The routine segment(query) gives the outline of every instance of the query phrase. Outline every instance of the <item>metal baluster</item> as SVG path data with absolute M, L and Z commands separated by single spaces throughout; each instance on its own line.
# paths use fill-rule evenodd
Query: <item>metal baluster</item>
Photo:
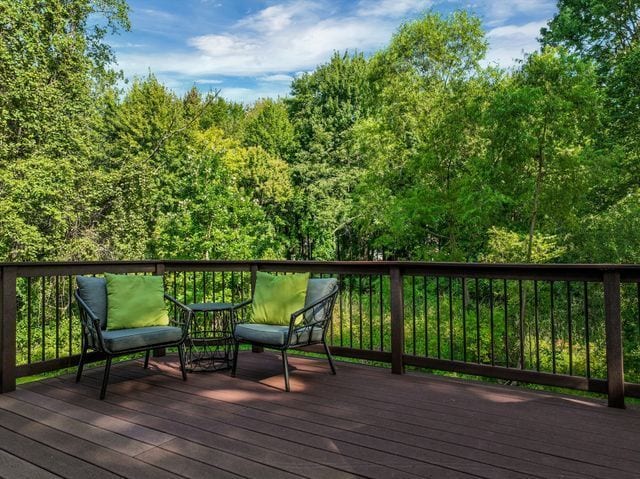
M 480 297 L 479 288 L 479 279 L 475 277 L 475 301 L 476 323 L 476 341 L 477 363 L 481 363 L 481 346 L 480 323 L 480 316 L 479 295 Z
M 504 337 L 505 355 L 505 359 L 506 367 L 510 367 L 509 356 L 509 348 L 508 325 L 508 313 L 507 280 L 503 278 L 503 298 L 504 320 Z
M 72 276 L 68 275 L 67 279 L 68 283 L 68 305 L 67 309 L 68 319 L 69 346 L 68 355 L 71 356 L 73 355 L 73 347 L 72 343 L 73 339 L 73 333 L 72 310 L 72 300 L 73 296 L 72 289 Z
M 495 364 L 494 335 L 494 309 L 493 286 L 493 279 L 489 279 L 489 283 L 490 317 L 490 351 L 491 365 L 494 366 Z
M 352 292 L 353 286 L 353 278 L 352 274 L 349 278 L 349 289 L 348 293 L 349 309 L 349 344 L 352 349 L 353 347 L 353 313 L 352 302 L 353 290 Z
M 60 295 L 59 280 L 59 276 L 56 275 L 54 278 L 55 294 L 55 348 L 55 357 L 59 359 L 60 328 L 60 301 L 59 303 Z
M 449 276 L 448 281 L 449 308 L 449 350 L 450 360 L 453 360 L 454 356 L 454 336 L 453 313 L 452 286 L 452 277 Z
M 552 351 L 552 371 L 555 375 L 556 371 L 556 362 L 555 339 L 555 328 L 554 305 L 554 281 L 550 281 L 550 305 L 551 313 L 550 317 L 551 321 Z
M 537 280 L 534 280 L 534 310 L 535 332 L 536 354 L 536 370 L 540 372 L 540 356 L 539 333 L 539 307 L 538 288 L 538 284 Z
M 568 330 L 569 356 L 569 375 L 573 375 L 573 358 L 572 323 L 571 298 L 570 280 L 566 282 L 567 300 L 567 308 Z
M 359 315 L 359 345 L 360 349 L 363 349 L 363 331 L 362 308 L 362 275 L 358 275 L 358 285 Z
M 372 275 L 368 275 L 369 281 L 369 340 L 370 338 L 369 345 L 369 349 L 373 351 L 373 302 L 372 279 Z
M 589 316 L 588 293 L 588 283 L 583 281 L 584 295 L 584 307 L 585 329 L 586 355 L 586 377 L 589 378 L 591 377 L 590 362 L 590 339 Z
M 202 284 L 203 298 L 203 302 L 206 303 L 207 301 L 207 273 L 208 272 L 204 271 L 202 273 Z
M 340 287 L 339 290 L 339 316 L 340 336 L 340 346 L 343 347 L 343 290 L 344 284 L 343 277 L 342 274 L 338 275 Z
M 183 286 L 183 303 L 186 304 L 188 303 L 187 298 L 187 275 L 186 271 L 184 272 L 182 272 Z
M 27 277 L 27 363 L 31 365 L 31 354 L 32 332 L 32 300 L 31 296 L 32 290 L 32 277 Z
M 412 322 L 412 326 L 413 330 L 412 331 L 413 353 L 414 357 L 416 354 L 416 342 L 417 344 L 416 335 L 416 291 L 415 276 L 412 276 L 412 317 L 413 315 Z
M 436 279 L 436 318 L 437 348 L 437 356 L 439 360 L 441 356 L 441 346 L 440 323 L 440 296 L 439 281 L 439 277 L 436 276 L 435 281 Z
M 177 299 L 177 273 L 175 270 L 173 273 L 173 297 Z M 178 311 L 176 307 L 175 306 L 173 307 L 174 313 L 174 321 L 177 321 L 177 317 Z
M 41 360 L 44 361 L 46 356 L 45 351 L 45 310 L 46 306 L 45 289 L 45 277 L 43 276 L 41 280 L 41 309 L 40 313 L 41 317 Z
M 638 318 L 637 316 L 638 322 L 638 334 L 640 339 L 640 282 L 638 282 L 637 284 L 636 282 L 637 292 L 637 298 L 638 314 Z
M 520 315 L 519 322 L 519 331 L 520 353 L 520 368 L 525 370 L 525 347 L 524 322 L 523 287 L 522 280 L 519 280 L 518 284 L 519 292 L 519 311 Z
M 429 345 L 428 322 L 428 298 L 427 277 L 423 275 L 423 308 L 424 326 L 425 348 L 425 357 L 429 357 Z
M 462 276 L 461 280 L 462 296 L 462 315 L 463 337 L 463 361 L 467 363 L 467 342 L 466 319 L 466 297 L 467 289 L 466 278 Z
M 381 273 L 379 276 L 380 292 L 379 296 L 380 316 L 380 342 L 381 340 L 380 349 L 382 351 L 384 351 L 384 310 L 383 303 L 384 299 L 383 294 L 383 277 Z
M 235 273 L 233 270 L 231 273 L 231 303 L 235 303 L 236 286 L 236 282 Z

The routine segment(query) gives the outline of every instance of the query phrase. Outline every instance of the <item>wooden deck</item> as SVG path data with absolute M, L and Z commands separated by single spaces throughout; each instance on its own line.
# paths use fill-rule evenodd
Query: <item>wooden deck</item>
M 180 380 L 173 355 L 152 362 L 150 370 L 144 371 L 139 360 L 114 366 L 106 401 L 96 400 L 101 370 L 89 370 L 79 385 L 69 376 L 23 385 L 17 391 L 0 396 L 0 477 L 11 478 L 69 477 L 74 478 L 122 477 L 159 479 L 175 477 L 212 478 L 248 477 L 265 478 L 416 477 L 503 477 L 640 478 L 640 408 L 610 409 L 599 401 L 419 374 L 393 375 L 387 370 L 338 362 L 338 376 L 331 376 L 325 361 L 292 357 L 292 393 L 284 393 L 280 359 L 272 353 L 241 353 L 237 379 L 225 373 L 190 374 L 186 384 Z

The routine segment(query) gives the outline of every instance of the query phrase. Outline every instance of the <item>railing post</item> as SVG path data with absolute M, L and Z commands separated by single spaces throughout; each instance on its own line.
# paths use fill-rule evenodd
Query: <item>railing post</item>
M 250 270 L 251 268 L 251 290 L 252 298 L 254 293 L 258 268 L 257 264 L 252 264 Z M 264 352 L 264 348 L 260 346 L 252 345 L 252 352 L 255 353 L 260 353 Z
M 160 276 L 164 276 L 165 271 L 165 267 L 164 263 L 157 263 L 156 262 L 154 275 Z
M 608 403 L 610 407 L 625 408 L 624 391 L 624 378 L 623 355 L 620 306 L 620 273 L 612 271 L 610 272 L 605 272 L 603 276 L 605 311 L 606 343 L 607 371 Z
M 252 298 L 255 289 L 258 267 L 256 264 L 252 264 L 250 268 L 251 276 L 251 292 Z
M 404 369 L 403 357 L 404 351 L 404 312 L 403 285 L 402 276 L 398 267 L 392 267 L 390 271 L 391 305 L 391 343 L 392 365 L 392 373 L 397 374 L 404 374 Z
M 0 393 L 4 393 L 14 391 L 16 387 L 16 327 L 17 309 L 16 286 L 17 271 L 16 267 L 9 266 L 2 268 L 0 306 Z
M 164 263 L 157 263 L 156 262 L 154 275 L 159 276 L 163 276 L 164 278 L 165 267 Z M 159 349 L 154 349 L 152 352 L 152 356 L 155 357 L 162 357 L 166 355 L 166 349 L 164 348 L 157 348 Z

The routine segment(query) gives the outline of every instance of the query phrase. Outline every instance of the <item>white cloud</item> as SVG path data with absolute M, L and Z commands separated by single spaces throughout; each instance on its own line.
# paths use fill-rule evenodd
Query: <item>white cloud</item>
M 400 17 L 411 13 L 415 13 L 426 10 L 434 4 L 431 0 L 360 0 L 358 7 L 358 14 L 362 16 Z
M 402 18 L 413 18 L 417 14 L 432 7 L 444 11 L 454 8 L 469 8 L 482 16 L 490 46 L 485 64 L 497 64 L 504 67 L 513 65 L 513 60 L 539 48 L 536 39 L 540 29 L 555 12 L 555 0 L 360 0 L 345 7 L 335 1 L 319 0 L 283 0 L 247 15 L 226 28 L 185 39 L 183 50 L 153 51 L 131 48 L 118 51 L 119 66 L 128 76 L 145 75 L 150 71 L 172 83 L 218 84 L 216 77 L 243 77 L 242 87 L 222 88 L 222 95 L 237 101 L 251 101 L 267 96 L 286 95 L 292 79 L 327 62 L 335 51 L 355 50 L 367 53 L 386 46 Z M 171 15 L 157 10 L 146 10 L 147 20 L 154 22 L 154 26 L 170 19 Z M 235 86 L 233 79 L 225 78 L 224 85 Z M 249 77 L 256 88 L 246 87 Z
M 195 83 L 200 84 L 222 84 L 223 82 L 222 80 L 216 79 L 197 79 L 196 78 Z
M 290 26 L 296 19 L 317 9 L 320 5 L 304 0 L 299 0 L 286 4 L 282 4 L 270 6 L 260 11 L 256 14 L 246 17 L 237 22 L 235 28 L 249 29 L 259 32 L 271 33 L 281 31 Z
M 518 18 L 522 18 L 522 16 L 541 18 L 550 18 L 556 10 L 556 0 L 510 0 L 506 1 L 500 0 L 479 0 L 474 2 L 470 5 L 474 10 L 482 13 L 485 20 L 485 24 L 490 27 L 501 25 L 511 19 Z
M 285 74 L 273 74 L 275 75 L 270 75 L 262 77 L 259 78 L 260 81 L 269 82 L 285 82 L 290 83 L 294 78 L 293 76 Z
M 156 19 L 169 20 L 176 20 L 179 18 L 175 14 L 161 10 L 153 9 L 140 9 L 135 12 L 143 13 L 147 17 L 152 17 Z
M 194 49 L 182 54 L 174 53 L 136 54 L 124 51 L 119 57 L 119 66 L 127 72 L 140 74 L 149 71 L 197 76 L 215 75 L 238 76 L 264 76 L 286 72 L 313 70 L 318 65 L 326 62 L 334 52 L 348 50 L 369 51 L 380 48 L 387 43 L 397 25 L 395 21 L 378 17 L 332 16 L 326 11 L 322 11 L 319 5 L 302 0 L 266 8 L 257 13 L 241 20 L 230 32 L 202 35 L 190 38 L 187 43 Z
M 496 64 L 503 67 L 507 67 L 513 65 L 515 59 L 522 58 L 524 53 L 530 53 L 538 49 L 539 45 L 536 39 L 540 32 L 540 28 L 547 23 L 543 21 L 538 22 L 532 22 L 522 25 L 508 25 L 494 28 L 488 31 L 487 36 L 490 46 L 485 64 Z

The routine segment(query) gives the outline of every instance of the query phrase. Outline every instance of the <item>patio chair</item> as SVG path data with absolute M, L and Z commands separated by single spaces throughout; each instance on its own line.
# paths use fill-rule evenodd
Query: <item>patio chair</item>
M 82 327 L 82 348 L 76 376 L 76 382 L 80 382 L 88 348 L 106 355 L 106 361 L 99 398 L 104 400 L 106 393 L 112 360 L 115 357 L 145 351 L 144 369 L 148 368 L 150 352 L 155 349 L 177 347 L 182 377 L 186 381 L 187 377 L 185 368 L 183 344 L 187 336 L 188 329 L 192 314 L 190 309 L 169 295 L 164 294 L 164 298 L 172 303 L 180 313 L 176 319 L 169 317 L 169 326 L 156 326 L 111 330 L 107 330 L 107 294 L 106 279 L 84 276 L 77 276 L 78 287 L 75 292 L 75 297 L 79 308 Z
M 336 278 L 313 278 L 308 280 L 307 291 L 303 308 L 291 314 L 290 322 L 288 326 L 246 323 L 236 321 L 233 332 L 235 341 L 232 371 L 231 375 L 235 377 L 236 373 L 239 347 L 240 343 L 246 343 L 256 346 L 281 351 L 284 372 L 285 390 L 290 392 L 289 373 L 287 353 L 289 349 L 300 348 L 315 344 L 322 344 L 328 359 L 332 374 L 337 374 L 329 348 L 326 342 L 326 334 L 332 318 L 333 309 L 338 291 L 338 284 Z M 250 305 L 252 299 L 238 305 L 236 309 Z

